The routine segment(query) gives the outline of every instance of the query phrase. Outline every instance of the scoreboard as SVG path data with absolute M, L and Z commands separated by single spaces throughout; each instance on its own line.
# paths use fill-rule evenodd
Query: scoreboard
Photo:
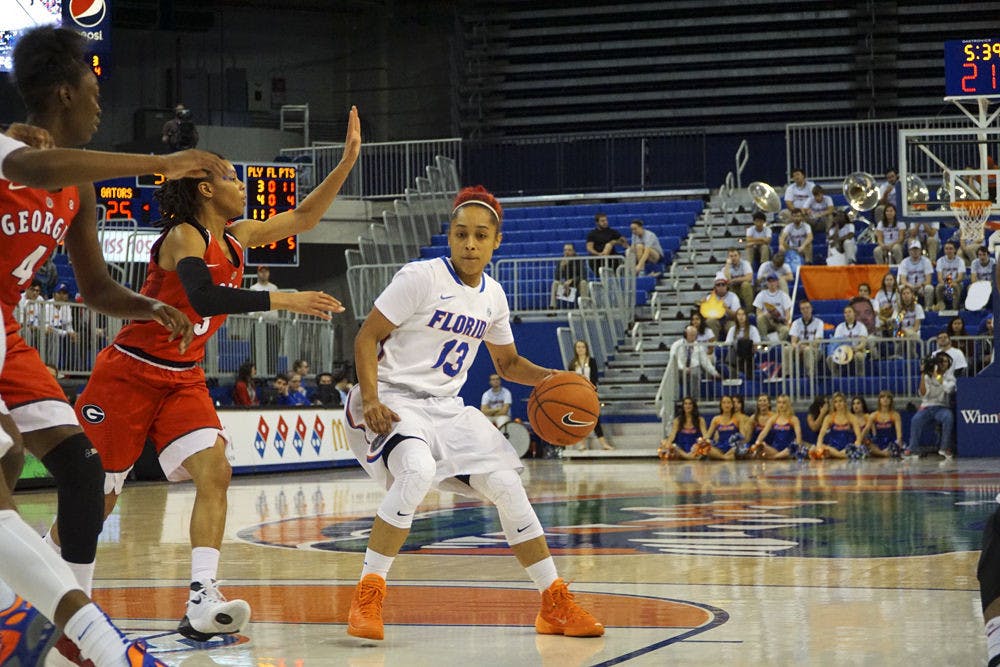
M 233 162 L 237 177 L 244 183 L 246 194 L 246 206 L 243 217 L 252 220 L 266 220 L 282 212 L 294 209 L 297 204 L 297 165 L 285 163 L 257 163 Z M 141 226 L 151 226 L 161 218 L 157 201 L 153 195 L 165 180 L 162 175 L 155 174 L 139 177 L 112 179 L 95 183 L 98 206 L 103 206 L 104 219 L 135 219 Z M 246 265 L 299 266 L 298 238 L 293 236 L 268 245 L 245 249 L 245 261 Z

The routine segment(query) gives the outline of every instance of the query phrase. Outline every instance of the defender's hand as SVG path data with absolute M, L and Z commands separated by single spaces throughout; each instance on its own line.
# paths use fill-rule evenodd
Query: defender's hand
M 170 331 L 169 341 L 180 338 L 179 350 L 182 354 L 187 350 L 193 338 L 193 325 L 185 314 L 172 306 L 158 302 L 153 308 L 152 318 Z
M 167 179 L 194 178 L 201 178 L 213 175 L 220 178 L 225 178 L 229 173 L 229 167 L 223 159 L 209 152 L 194 149 L 190 149 L 163 156 L 163 169 L 162 173 Z

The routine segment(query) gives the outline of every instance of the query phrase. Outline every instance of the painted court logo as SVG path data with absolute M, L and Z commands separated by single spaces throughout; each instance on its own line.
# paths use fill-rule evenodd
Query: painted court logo
M 69 7 L 69 13 L 74 22 L 81 27 L 86 28 L 92 28 L 98 25 L 104 20 L 107 10 L 107 8 L 104 0 L 71 0 Z

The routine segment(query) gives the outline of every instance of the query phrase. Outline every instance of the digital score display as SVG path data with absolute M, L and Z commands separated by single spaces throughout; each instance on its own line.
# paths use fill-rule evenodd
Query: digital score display
M 991 97 L 1000 96 L 1000 38 L 992 39 L 955 40 L 945 42 L 945 88 L 947 97 Z
M 253 220 L 266 220 L 278 214 L 295 208 L 297 204 L 297 167 L 289 164 L 251 163 L 233 163 L 239 180 L 244 183 L 246 194 L 246 207 L 242 217 Z M 155 174 L 131 178 L 112 179 L 95 183 L 97 203 L 102 206 L 104 219 L 134 219 L 142 227 L 151 226 L 161 218 L 158 204 L 153 195 L 165 180 L 162 175 Z M 245 249 L 245 263 L 250 266 L 264 265 L 273 266 L 299 266 L 298 238 L 293 236 L 269 245 Z

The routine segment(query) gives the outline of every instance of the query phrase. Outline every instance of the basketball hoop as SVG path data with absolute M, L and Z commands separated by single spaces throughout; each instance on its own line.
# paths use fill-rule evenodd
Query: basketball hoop
M 980 244 L 985 242 L 985 228 L 998 229 L 1000 225 L 993 223 L 988 225 L 987 221 L 991 212 L 993 204 L 990 200 L 959 199 L 951 202 L 950 206 L 960 226 L 960 237 L 963 243 L 975 243 Z

